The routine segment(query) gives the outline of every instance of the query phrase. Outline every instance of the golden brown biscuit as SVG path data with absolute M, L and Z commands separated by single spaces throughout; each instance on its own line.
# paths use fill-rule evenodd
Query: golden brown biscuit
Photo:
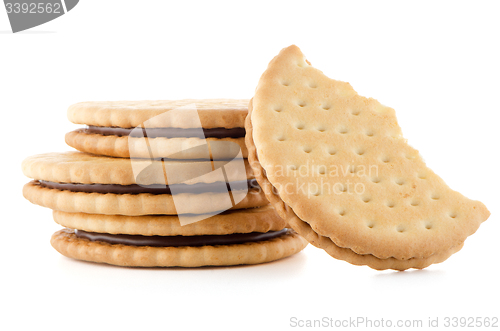
M 141 138 L 132 138 L 110 135 L 106 136 L 95 134 L 85 132 L 85 129 L 80 129 L 66 133 L 65 140 L 68 145 L 80 151 L 95 154 L 116 157 L 129 158 L 131 154 L 130 149 L 131 147 L 133 156 L 137 158 L 148 158 L 150 150 L 142 147 Z M 206 156 L 194 147 L 199 146 L 205 143 L 203 139 L 195 138 L 155 138 L 149 140 L 151 149 L 156 157 L 169 157 L 181 160 L 192 159 L 204 159 Z M 241 151 L 243 159 L 248 157 L 248 152 L 245 145 L 244 138 L 207 138 L 206 141 L 210 149 L 209 155 L 213 159 L 230 159 L 239 152 L 238 147 Z M 222 146 L 213 143 L 222 141 L 231 143 L 219 148 Z M 211 152 L 216 149 L 215 153 Z M 218 156 L 214 158 L 214 154 Z
M 242 157 L 246 157 L 247 153 L 244 143 L 244 119 L 247 113 L 248 100 L 214 99 L 203 100 L 188 99 L 184 100 L 83 102 L 68 108 L 68 117 L 73 123 L 89 125 L 89 127 L 69 132 L 66 136 L 66 143 L 80 151 L 96 154 L 117 157 L 147 158 L 194 159 L 203 159 L 209 156 L 215 160 L 234 158 L 241 151 Z M 139 136 L 134 135 L 134 128 L 139 128 L 136 132 Z
M 163 214 L 168 215 L 177 215 L 179 210 L 189 210 L 189 214 L 205 214 L 227 210 L 227 192 L 216 193 L 210 192 L 195 194 L 177 194 L 175 202 L 173 196 L 169 194 L 150 194 L 146 193 L 134 194 L 93 193 L 79 192 L 74 192 L 67 190 L 61 190 L 42 187 L 39 182 L 31 182 L 24 185 L 23 194 L 26 199 L 35 204 L 55 210 L 73 213 L 83 213 L 113 215 L 127 215 L 131 216 Z M 269 203 L 261 189 L 250 189 L 242 200 L 230 209 L 240 209 L 264 206 Z
M 291 230 L 277 238 L 263 241 L 229 245 L 208 245 L 196 247 L 191 246 L 173 247 L 158 247 L 112 244 L 96 241 L 91 241 L 77 237 L 72 230 L 65 229 L 57 232 L 52 236 L 51 243 L 56 250 L 67 257 L 81 260 L 122 266 L 141 267 L 171 267 L 175 266 L 184 267 L 217 266 L 222 266 L 265 263 L 283 258 L 294 254 L 302 250 L 307 244 L 306 240 Z
M 128 216 L 62 212 L 54 210 L 53 215 L 55 222 L 67 228 L 78 229 L 93 232 L 116 234 L 125 234 L 151 236 L 153 235 L 166 236 L 180 235 L 184 236 L 205 235 L 222 235 L 236 233 L 279 231 L 285 227 L 286 223 L 271 206 L 267 205 L 259 208 L 241 209 L 224 212 L 198 222 L 181 226 L 177 215 Z
M 26 176 L 35 180 L 41 180 L 64 183 L 101 184 L 117 184 L 121 185 L 142 184 L 172 184 L 185 183 L 189 184 L 204 183 L 212 183 L 220 180 L 215 172 L 204 173 L 208 169 L 224 167 L 224 170 L 229 178 L 248 179 L 254 178 L 251 168 L 246 159 L 242 160 L 244 168 L 240 163 L 226 161 L 199 161 L 187 160 L 167 161 L 113 158 L 78 152 L 66 152 L 62 153 L 48 153 L 31 156 L 22 161 L 22 170 Z M 152 170 L 145 176 L 141 176 L 139 182 L 133 169 L 144 169 L 148 167 Z M 175 176 L 166 176 L 163 171 L 163 167 L 169 167 Z
M 154 100 L 132 101 L 105 101 L 81 102 L 73 105 L 68 108 L 67 116 L 70 121 L 76 124 L 81 124 L 105 127 L 110 127 L 133 128 L 138 126 L 154 117 L 174 109 L 182 108 L 194 104 L 198 112 L 200 119 L 203 128 L 243 128 L 249 99 L 185 99 L 183 100 Z M 190 128 L 191 121 L 189 119 L 176 117 L 168 126 L 178 128 Z
M 77 152 L 43 154 L 30 157 L 23 161 L 22 166 L 25 175 L 36 180 L 25 185 L 23 192 L 26 198 L 34 203 L 60 211 L 123 215 L 180 214 L 203 214 L 232 209 L 259 207 L 268 203 L 258 186 L 254 186 L 253 175 L 246 159 L 240 159 L 220 161 L 161 161 L 153 160 L 112 158 Z
M 246 123 L 246 143 L 249 150 L 249 159 L 260 186 L 271 185 L 271 189 L 264 189 L 268 198 L 293 227 L 292 218 L 296 217 L 307 224 L 318 236 L 329 238 L 336 246 L 347 248 L 360 255 L 370 254 L 381 260 L 393 258 L 398 260 L 427 259 L 460 246 L 467 237 L 476 231 L 480 224 L 489 217 L 489 212 L 482 203 L 470 200 L 452 190 L 426 166 L 418 152 L 407 144 L 396 121 L 394 110 L 382 105 L 375 100 L 361 97 L 346 83 L 329 79 L 309 64 L 296 46 L 290 46 L 274 58 L 262 76 L 250 107 Z

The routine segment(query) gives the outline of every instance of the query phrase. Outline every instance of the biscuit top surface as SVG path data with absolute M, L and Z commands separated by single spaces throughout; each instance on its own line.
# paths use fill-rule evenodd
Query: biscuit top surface
M 81 102 L 70 106 L 67 112 L 68 119 L 73 123 L 107 127 L 112 127 L 133 128 L 141 125 L 146 121 L 154 117 L 172 110 L 181 108 L 196 109 L 200 118 L 202 128 L 244 128 L 244 120 L 247 114 L 249 100 L 243 99 L 185 99 L 183 100 L 132 101 L 107 101 Z M 183 128 L 193 128 L 192 119 L 181 116 L 172 116 L 172 118 L 162 120 L 161 127 Z M 155 125 L 154 121 L 150 121 L 150 127 L 160 127 Z
M 449 188 L 442 179 L 426 166 L 418 151 L 407 144 L 398 125 L 394 110 L 381 104 L 376 100 L 359 96 L 348 83 L 330 79 L 309 64 L 297 46 L 289 46 L 273 59 L 259 81 L 250 111 L 253 139 L 259 161 L 269 181 L 276 189 L 281 199 L 318 234 L 329 237 L 339 246 L 350 248 L 360 254 L 372 254 L 380 258 L 395 257 L 399 259 L 428 256 L 457 245 L 476 230 L 481 222 L 488 218 L 489 212 L 481 202 L 470 200 Z
M 102 184 L 114 184 L 125 185 L 140 184 L 144 185 L 157 184 L 185 184 L 210 183 L 224 181 L 219 171 L 213 171 L 213 168 L 217 169 L 223 166 L 229 181 L 238 181 L 255 178 L 246 159 L 220 161 L 161 161 L 145 159 L 129 159 L 108 157 L 79 152 L 66 152 L 64 153 L 49 153 L 32 156 L 25 159 L 22 163 L 22 170 L 25 175 L 33 179 L 61 183 Z

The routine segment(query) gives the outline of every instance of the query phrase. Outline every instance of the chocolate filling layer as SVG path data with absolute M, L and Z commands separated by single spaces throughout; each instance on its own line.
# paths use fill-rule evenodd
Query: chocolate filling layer
M 85 130 L 86 133 L 99 134 L 108 136 L 110 135 L 121 136 L 142 137 L 146 136 L 150 138 L 164 137 L 167 138 L 192 137 L 203 138 L 238 138 L 245 137 L 245 128 L 232 128 L 228 129 L 224 128 L 214 128 L 206 129 L 204 128 L 201 130 L 197 128 L 148 128 L 144 130 L 135 130 L 135 128 L 104 127 L 94 126 L 89 126 Z
M 248 242 L 255 242 L 269 240 L 283 235 L 287 233 L 288 229 L 284 229 L 279 231 L 272 231 L 265 233 L 261 233 L 255 232 L 243 234 L 215 235 L 181 236 L 148 236 L 136 235 L 114 234 L 88 232 L 81 230 L 75 230 L 76 237 L 87 239 L 91 241 L 99 241 L 111 244 L 119 244 L 137 246 L 170 247 L 177 246 L 193 246 L 216 245 L 225 245 L 240 244 Z
M 258 182 L 254 179 L 244 181 L 237 181 L 229 183 L 223 182 L 189 184 L 179 184 L 165 185 L 161 184 L 147 185 L 139 185 L 135 184 L 131 185 L 105 184 L 86 184 L 64 183 L 59 183 L 47 181 L 39 181 L 40 186 L 52 189 L 67 190 L 75 192 L 96 193 L 101 193 L 105 194 L 109 193 L 118 194 L 139 194 L 143 193 L 158 194 L 171 194 L 190 193 L 194 194 L 210 192 L 220 192 L 241 190 L 246 188 L 250 189 L 254 188 L 258 188 Z

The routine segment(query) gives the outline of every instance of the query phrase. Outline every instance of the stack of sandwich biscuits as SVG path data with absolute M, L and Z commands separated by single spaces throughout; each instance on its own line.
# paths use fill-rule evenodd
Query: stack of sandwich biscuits
M 42 154 L 27 158 L 22 165 L 24 174 L 33 179 L 23 189 L 24 196 L 33 203 L 53 209 L 54 220 L 65 228 L 52 235 L 51 245 L 62 254 L 75 259 L 125 266 L 156 267 L 171 266 L 194 267 L 212 265 L 258 264 L 275 260 L 297 253 L 308 243 L 285 223 L 269 204 L 255 179 L 247 160 L 244 123 L 247 112 L 248 100 L 180 100 L 175 101 L 99 102 L 86 102 L 73 105 L 68 109 L 68 117 L 72 122 L 88 126 L 66 134 L 66 142 L 79 151 Z

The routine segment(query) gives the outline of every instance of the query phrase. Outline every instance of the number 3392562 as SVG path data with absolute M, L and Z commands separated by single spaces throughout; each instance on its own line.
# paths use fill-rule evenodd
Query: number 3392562
M 39 14 L 46 13 L 50 14 L 55 13 L 53 14 L 58 14 L 62 13 L 61 10 L 61 3 L 44 3 L 6 3 L 5 6 L 8 14 L 15 13 L 15 14 L 22 13 Z

